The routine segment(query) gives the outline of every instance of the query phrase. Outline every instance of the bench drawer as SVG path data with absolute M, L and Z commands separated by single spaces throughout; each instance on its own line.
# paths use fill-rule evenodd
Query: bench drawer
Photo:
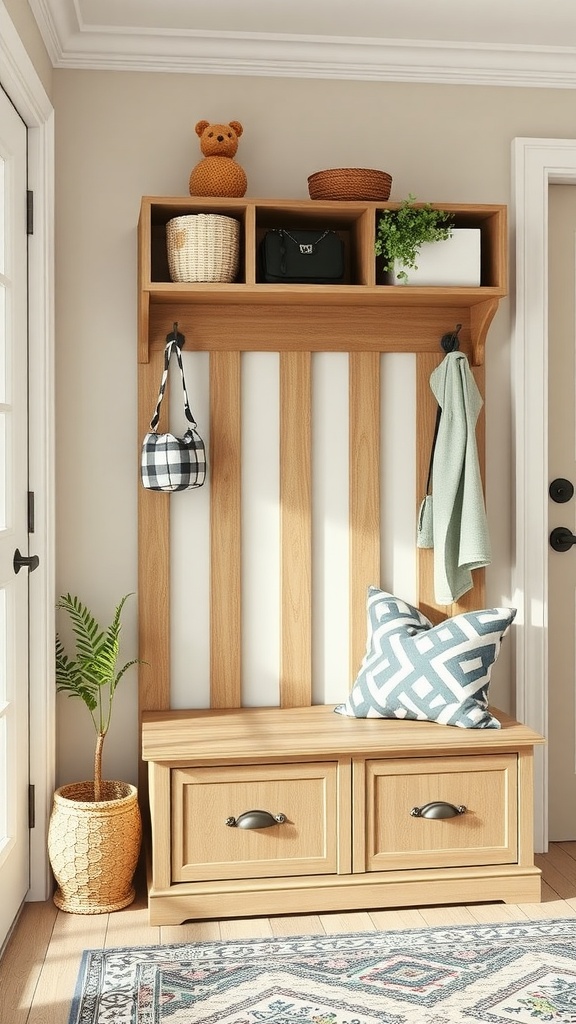
M 248 878 L 308 874 L 335 873 L 338 869 L 338 762 L 313 762 L 309 763 L 226 766 L 172 769 L 172 877 L 174 882 L 234 878 Z M 273 816 L 284 815 L 285 821 L 265 827 L 242 827 L 226 824 L 253 810 L 267 811 Z
M 366 761 L 365 818 L 362 841 L 355 843 L 354 871 L 498 864 L 516 863 L 517 859 L 517 755 L 512 753 L 483 756 L 464 756 Z M 438 818 L 412 813 L 436 802 L 465 808 L 465 812 Z M 357 819 L 357 827 L 362 830 L 362 823 Z M 362 765 L 354 767 L 362 774 Z

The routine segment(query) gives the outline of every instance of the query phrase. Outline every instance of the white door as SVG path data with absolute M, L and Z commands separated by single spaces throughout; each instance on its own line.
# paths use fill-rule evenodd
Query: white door
M 15 552 L 28 556 L 27 319 L 27 166 L 27 129 L 5 94 L 0 88 L 0 948 L 26 894 L 29 884 L 28 758 L 28 567 L 15 572 Z
M 576 486 L 576 187 L 569 185 L 552 185 L 549 190 L 549 481 L 554 496 L 549 498 L 549 532 L 561 528 L 568 532 L 559 535 L 558 544 L 567 550 L 549 549 L 549 728 L 548 732 L 549 786 L 549 841 L 576 840 L 576 548 L 570 544 L 570 535 L 576 534 L 576 496 L 571 493 L 571 486 Z

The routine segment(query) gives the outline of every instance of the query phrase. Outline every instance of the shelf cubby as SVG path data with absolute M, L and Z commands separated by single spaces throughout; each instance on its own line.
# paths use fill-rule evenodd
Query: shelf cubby
M 398 209 L 398 203 L 180 197 L 159 198 L 147 197 L 142 200 L 139 229 L 140 253 L 140 360 L 146 362 L 157 331 L 148 329 L 161 320 L 159 344 L 165 339 L 167 318 L 194 321 L 194 342 L 200 348 L 219 344 L 213 335 L 233 322 L 241 348 L 268 348 L 271 332 L 275 348 L 284 339 L 289 346 L 298 347 L 298 337 L 305 337 L 308 349 L 312 330 L 317 334 L 319 348 L 342 348 L 352 332 L 361 331 L 367 348 L 383 351 L 434 351 L 440 336 L 460 323 L 462 344 L 469 345 L 473 364 L 481 364 L 487 331 L 501 298 L 507 294 L 507 239 L 506 206 L 431 204 L 453 214 L 455 227 L 475 227 L 481 230 L 481 287 L 408 287 L 387 283 L 374 250 L 378 218 L 383 209 Z M 238 277 L 233 283 L 171 282 L 166 252 L 166 224 L 172 217 L 209 212 L 219 213 L 239 219 L 241 227 Z M 345 278 L 339 285 L 263 283 L 259 269 L 259 247 L 267 230 L 335 230 L 345 245 Z M 214 307 L 219 309 L 218 325 L 214 323 Z

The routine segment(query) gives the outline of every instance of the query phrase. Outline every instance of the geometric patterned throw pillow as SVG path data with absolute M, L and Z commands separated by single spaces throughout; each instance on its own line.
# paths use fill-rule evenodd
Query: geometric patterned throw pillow
M 500 724 L 488 710 L 488 691 L 492 667 L 498 656 L 502 642 L 516 614 L 514 608 L 496 608 L 464 613 L 448 619 L 435 626 L 417 609 L 398 598 L 375 587 L 369 587 L 367 600 L 368 630 L 367 649 L 358 675 L 347 701 L 334 709 L 340 714 L 358 718 L 391 718 L 432 721 L 464 728 L 500 728 Z

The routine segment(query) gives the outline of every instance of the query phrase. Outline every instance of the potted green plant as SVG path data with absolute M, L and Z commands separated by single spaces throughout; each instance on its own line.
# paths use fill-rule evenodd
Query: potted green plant
M 376 255 L 383 257 L 383 271 L 392 273 L 399 282 L 408 283 L 408 271 L 418 269 L 417 259 L 423 244 L 447 240 L 452 237 L 454 219 L 452 215 L 429 204 L 417 204 L 415 195 L 409 194 L 408 198 L 402 201 L 398 209 L 388 209 L 381 211 L 377 225 L 375 244 Z
M 68 613 L 75 639 L 75 650 L 72 657 L 67 653 L 60 635 L 56 635 L 56 689 L 82 701 L 88 709 L 96 734 L 93 780 L 61 786 L 56 792 L 49 826 L 48 847 L 51 864 L 58 886 L 53 900 L 60 909 L 75 913 L 104 913 L 126 906 L 134 900 L 133 878 L 140 850 L 142 828 L 136 788 L 128 783 L 102 779 L 102 757 L 104 741 L 110 726 L 114 699 L 118 685 L 129 668 L 137 663 L 139 659 L 131 659 L 118 669 L 122 612 L 129 593 L 118 603 L 111 623 L 103 630 L 86 605 L 75 596 L 67 594 L 61 597 L 56 607 Z

